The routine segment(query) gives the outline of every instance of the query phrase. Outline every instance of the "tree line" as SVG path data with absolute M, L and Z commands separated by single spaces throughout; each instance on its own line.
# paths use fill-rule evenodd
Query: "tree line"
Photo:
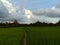
M 15 27 L 26 26 L 60 26 L 60 20 L 59 22 L 55 24 L 49 23 L 50 24 L 44 23 L 42 23 L 38 21 L 39 22 L 28 24 L 19 24 L 16 19 L 13 23 L 6 23 L 8 22 L 4 23 L 0 23 L 0 27 Z

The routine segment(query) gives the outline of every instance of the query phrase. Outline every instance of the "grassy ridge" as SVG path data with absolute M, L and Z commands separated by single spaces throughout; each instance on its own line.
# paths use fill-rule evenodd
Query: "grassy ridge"
M 60 27 L 56 26 L 58 27 L 27 27 L 28 33 L 28 38 L 27 43 L 28 41 L 28 45 L 60 45 Z
M 0 28 L 0 45 L 20 45 L 22 42 L 21 41 L 23 37 L 24 31 L 23 33 L 23 28 L 21 27 L 17 27 L 15 28 Z

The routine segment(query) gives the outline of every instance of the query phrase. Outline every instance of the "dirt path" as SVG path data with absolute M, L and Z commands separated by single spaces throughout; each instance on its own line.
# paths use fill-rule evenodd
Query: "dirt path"
M 24 45 L 28 45 L 26 44 L 27 42 L 26 43 L 27 39 L 27 35 L 25 30 L 24 33 L 25 34 L 24 37 Z

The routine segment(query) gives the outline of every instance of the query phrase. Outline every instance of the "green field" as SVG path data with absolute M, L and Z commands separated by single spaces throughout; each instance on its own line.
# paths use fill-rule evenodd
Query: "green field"
M 23 37 L 24 33 L 22 28 L 16 27 L 14 28 L 0 28 L 0 45 L 20 45 L 22 43 L 20 43 Z
M 24 41 L 23 38 L 24 40 L 24 30 L 28 31 L 27 32 L 27 44 L 25 45 L 60 45 L 60 27 L 59 26 L 53 27 L 55 26 L 50 27 L 52 26 L 49 27 L 48 26 L 44 27 L 19 27 L 5 28 L 0 28 L 0 45 L 23 45 Z
M 31 27 L 26 29 L 28 29 L 28 41 L 27 39 L 28 44 L 26 45 L 60 45 L 60 27 Z

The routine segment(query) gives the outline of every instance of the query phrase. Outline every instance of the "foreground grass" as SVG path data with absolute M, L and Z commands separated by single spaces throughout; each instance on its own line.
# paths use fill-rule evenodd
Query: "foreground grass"
M 27 43 L 28 41 L 27 45 L 60 45 L 60 27 L 56 26 L 58 27 L 27 27 L 26 30 L 28 30 L 27 36 L 28 34 L 28 38 Z
M 23 33 L 24 35 L 22 27 L 16 27 L 14 28 L 0 28 L 0 45 L 21 45 L 22 42 L 21 41 L 23 37 Z
M 5 28 L 0 28 L 0 45 L 23 45 L 24 34 L 24 30 L 28 31 L 27 32 L 27 45 L 60 45 L 60 27 L 59 26 L 53 27 L 55 26 L 49 27 L 45 26 L 47 27 L 19 27 Z

